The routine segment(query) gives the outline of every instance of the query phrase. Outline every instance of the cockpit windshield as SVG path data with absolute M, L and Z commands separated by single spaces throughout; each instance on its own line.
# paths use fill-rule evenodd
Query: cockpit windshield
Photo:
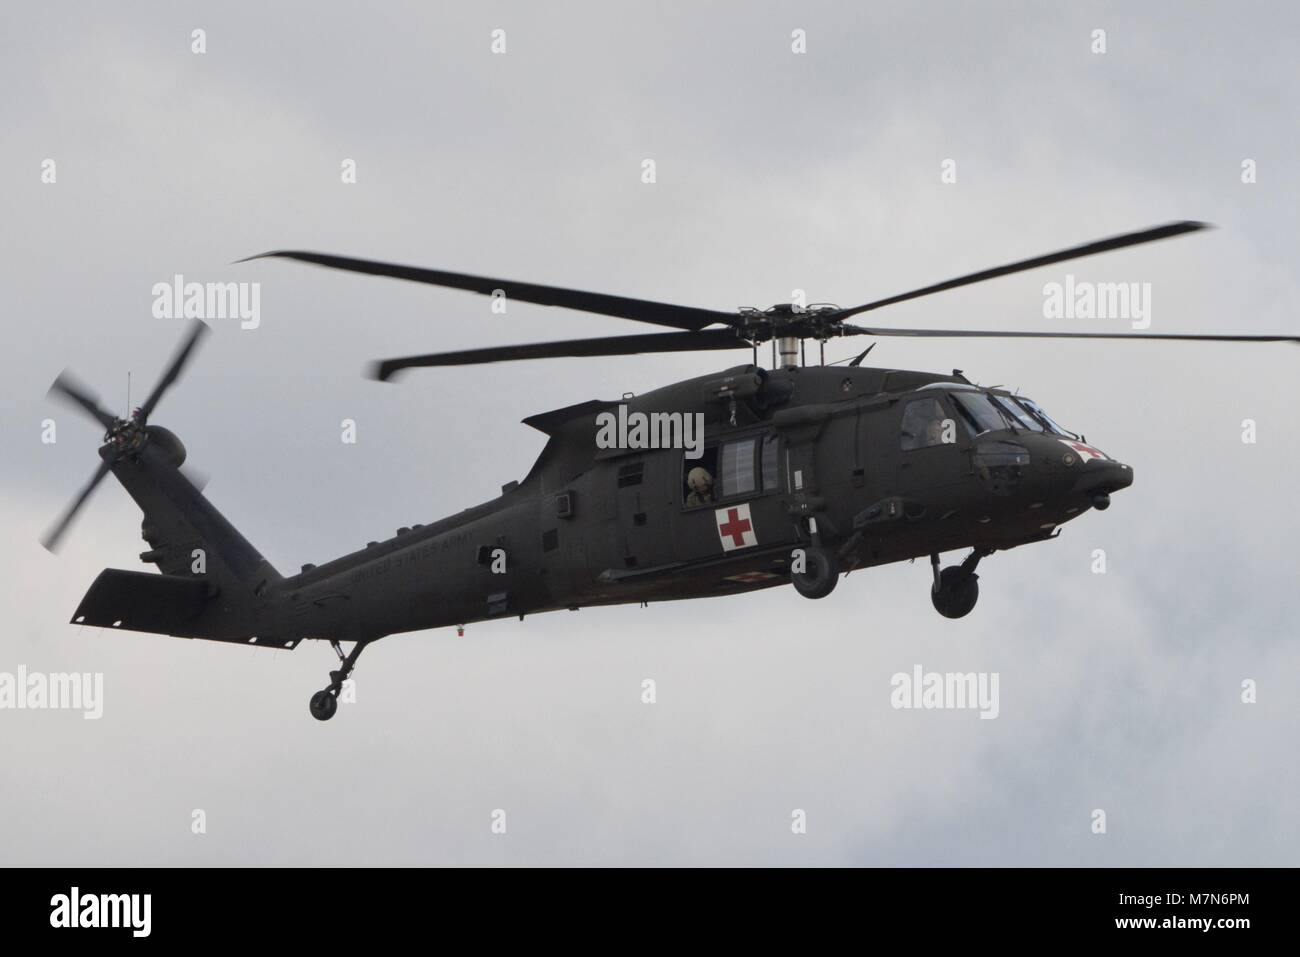
M 977 436 L 986 432 L 1009 429 L 1043 432 L 1074 438 L 1078 436 L 1060 426 L 1033 400 L 1019 396 L 1010 396 L 984 392 L 974 388 L 951 389 L 949 395 L 961 419 L 969 429 L 972 435 Z
M 1052 433 L 1073 438 L 1078 438 L 1076 434 L 1065 429 L 1058 424 L 1034 401 L 1024 397 L 1017 396 L 1013 401 L 1029 412 L 1034 418 L 1040 422 Z
M 1012 416 L 1019 427 L 1030 431 L 1039 432 L 1046 431 L 1046 426 L 1037 419 L 1026 409 L 1018 404 L 1010 397 L 990 394 L 990 399 Z

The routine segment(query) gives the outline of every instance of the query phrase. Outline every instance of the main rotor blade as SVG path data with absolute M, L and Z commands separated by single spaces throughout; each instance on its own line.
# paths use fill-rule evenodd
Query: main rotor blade
M 77 513 L 103 478 L 107 475 L 110 469 L 110 462 L 102 459 L 100 464 L 89 481 L 60 519 L 42 539 L 42 545 L 51 552 L 55 552 L 59 542 Z
M 840 312 L 837 316 L 845 318 L 889 305 L 1043 266 L 1164 239 L 1208 228 L 1210 224 L 1193 221 L 1180 221 L 1149 229 L 1124 234 L 974 273 L 908 292 L 871 302 Z
M 1105 339 L 1109 340 L 1130 339 L 1184 341 L 1261 342 L 1285 342 L 1300 343 L 1300 336 L 1272 335 L 1167 334 L 1134 332 L 1122 333 L 1057 332 L 1037 331 L 977 330 L 872 328 L 849 325 L 844 325 L 843 335 L 865 335 L 887 337 L 989 338 L 1051 338 L 1074 339 Z
M 87 412 L 107 430 L 112 428 L 115 422 L 115 417 L 100 406 L 97 399 L 72 378 L 65 369 L 50 386 L 49 392 L 63 397 Z
M 507 299 L 549 306 L 556 306 L 689 330 L 698 330 L 715 323 L 733 324 L 736 313 L 676 305 L 552 286 L 520 282 L 305 251 L 282 250 L 265 253 L 237 261 L 242 262 L 265 258 L 284 258 L 315 264 L 329 268 L 406 280 L 491 295 L 500 289 Z
M 704 330 L 696 332 L 658 333 L 513 345 L 388 359 L 374 364 L 371 370 L 375 378 L 385 382 L 400 370 L 415 367 L 464 365 L 540 358 L 609 356 L 701 350 L 750 349 L 752 345 L 729 330 Z
M 140 421 L 146 423 L 151 413 L 164 393 L 177 379 L 192 352 L 201 338 L 209 329 L 201 320 L 195 320 L 189 336 L 178 349 L 162 377 L 140 408 Z

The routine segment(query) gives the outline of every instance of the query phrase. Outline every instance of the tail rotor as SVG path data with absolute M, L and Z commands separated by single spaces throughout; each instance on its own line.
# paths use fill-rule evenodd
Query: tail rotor
M 208 331 L 208 327 L 196 319 L 191 330 L 174 355 L 158 383 L 142 405 L 126 418 L 117 417 L 103 408 L 96 397 L 65 370 L 50 387 L 49 394 L 78 408 L 104 428 L 104 444 L 99 451 L 101 462 L 88 482 L 42 539 L 42 545 L 53 553 L 82 507 L 119 458 L 136 453 L 155 435 L 164 436 L 177 447 L 177 467 L 183 461 L 184 451 L 178 440 L 167 430 L 148 428 L 148 419 L 167 390 L 176 382 L 200 340 Z

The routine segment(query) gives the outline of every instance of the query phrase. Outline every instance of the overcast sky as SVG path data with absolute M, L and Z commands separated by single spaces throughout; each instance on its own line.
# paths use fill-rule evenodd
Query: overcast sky
M 96 430 L 44 397 L 51 379 L 69 366 L 116 410 L 148 389 L 182 334 L 182 322 L 151 316 L 154 282 L 260 281 L 261 327 L 222 322 L 153 419 L 181 435 L 214 503 L 285 574 L 489 498 L 528 469 L 544 442 L 521 418 L 590 398 L 614 398 L 727 366 L 719 354 L 566 360 L 409 373 L 397 386 L 362 378 L 367 359 L 417 352 L 646 330 L 627 322 L 514 303 L 502 318 L 474 295 L 278 262 L 230 263 L 270 248 L 309 248 L 725 309 L 790 300 L 792 290 L 848 306 L 983 267 L 1174 219 L 1208 219 L 1218 230 L 911 302 L 873 315 L 880 325 L 1124 331 L 1125 320 L 1045 320 L 1042 285 L 1065 279 L 1152 283 L 1152 331 L 1297 333 L 1299 15 L 1292 3 L 670 4 L 492 3 L 7 5 L 0 14 L 0 275 L 4 380 L 0 670 L 103 672 L 104 718 L 63 711 L 0 711 L 0 862 L 15 864 L 1008 864 L 1251 865 L 1300 863 L 1295 557 L 1300 353 L 1294 347 L 881 339 L 870 361 L 1022 387 L 1060 421 L 1135 469 L 1136 484 L 1047 543 L 996 555 L 982 564 L 980 607 L 958 622 L 933 612 L 925 563 L 856 572 L 819 603 L 782 587 L 746 597 L 563 613 L 390 638 L 367 650 L 356 672 L 358 701 L 322 725 L 306 709 L 335 660 L 322 642 L 283 652 L 68 626 L 72 611 L 101 567 L 140 568 L 139 512 L 118 485 L 105 482 L 56 558 L 37 539 L 95 466 Z M 1000 716 L 890 708 L 890 677 L 914 667 L 1000 674 Z M 642 679 L 657 681 L 658 703 L 641 704 Z M 357 421 L 357 444 L 339 441 L 342 419 Z M 792 810 L 807 811 L 807 834 L 791 834 Z M 508 833 L 489 832 L 494 809 L 507 811 Z M 43 419 L 57 421 L 57 443 L 41 443 Z M 505 30 L 506 54 L 490 53 L 492 30 Z M 1092 810 L 1106 811 L 1107 834 L 1092 834 Z M 1245 679 L 1258 682 L 1257 704 L 1240 701 Z M 1256 420 L 1258 442 L 1242 443 L 1242 420 Z M 656 161 L 657 183 L 641 183 L 642 160 Z M 791 52 L 793 30 L 806 30 L 807 53 Z M 357 183 L 341 183 L 343 160 L 356 161 Z

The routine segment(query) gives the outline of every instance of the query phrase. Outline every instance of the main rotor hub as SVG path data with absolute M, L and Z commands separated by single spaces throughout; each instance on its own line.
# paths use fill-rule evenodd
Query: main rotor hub
M 739 336 L 755 343 L 764 342 L 774 338 L 813 339 L 821 341 L 843 334 L 840 324 L 839 316 L 842 311 L 838 305 L 827 303 L 816 303 L 805 306 L 793 303 L 779 303 L 762 310 L 752 307 L 742 307 L 738 309 L 736 327 Z

